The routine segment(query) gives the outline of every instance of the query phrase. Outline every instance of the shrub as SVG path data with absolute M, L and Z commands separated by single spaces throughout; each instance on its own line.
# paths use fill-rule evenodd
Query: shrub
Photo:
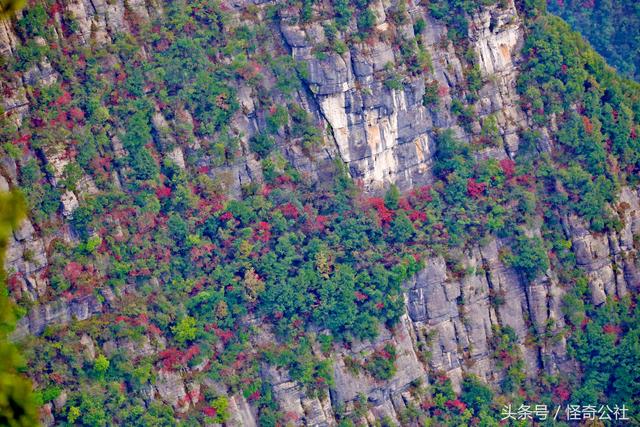
M 376 21 L 376 17 L 374 13 L 370 8 L 367 8 L 358 16 L 357 21 L 358 28 L 363 37 L 372 30 L 374 26 Z
M 334 0 L 333 5 L 336 16 L 335 20 L 338 27 L 342 29 L 346 29 L 353 13 L 349 5 L 349 0 Z
M 197 332 L 196 323 L 196 319 L 190 316 L 184 316 L 176 325 L 171 328 L 175 336 L 176 341 L 182 344 L 188 341 L 193 341 L 196 337 Z
M 44 36 L 50 27 L 46 25 L 48 17 L 45 9 L 42 4 L 37 4 L 32 7 L 26 8 L 23 13 L 23 17 L 17 21 L 16 26 L 17 30 L 20 32 L 24 39 L 31 39 L 38 36 Z
M 266 157 L 272 150 L 275 144 L 275 140 L 267 134 L 263 133 L 259 133 L 251 138 L 249 142 L 251 150 L 255 153 L 262 158 Z
M 478 415 L 482 410 L 490 407 L 493 397 L 493 393 L 489 387 L 478 379 L 476 376 L 470 375 L 465 377 L 462 386 L 461 400 L 473 409 L 475 414 Z
M 425 92 L 423 96 L 423 106 L 428 107 L 437 106 L 439 102 L 440 98 L 439 93 L 439 84 L 437 80 L 425 80 Z
M 395 375 L 397 368 L 395 365 L 395 361 L 397 356 L 395 347 L 391 344 L 386 344 L 383 349 L 375 351 L 365 365 L 366 370 L 375 378 L 379 380 L 389 380 Z
M 18 47 L 16 51 L 16 60 L 15 67 L 17 71 L 25 71 L 34 65 L 40 62 L 47 52 L 47 48 L 38 44 L 34 40 L 30 40 L 26 43 Z
M 527 281 L 531 281 L 536 278 L 539 274 L 545 272 L 549 267 L 549 262 L 546 250 L 541 239 L 538 237 L 531 238 L 521 235 L 517 237 L 513 246 L 513 254 L 507 257 L 507 263 L 521 273 Z

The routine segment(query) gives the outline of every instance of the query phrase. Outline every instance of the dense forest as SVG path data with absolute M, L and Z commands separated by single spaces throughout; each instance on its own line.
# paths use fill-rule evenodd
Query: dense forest
M 607 238 L 630 228 L 623 218 L 630 205 L 617 202 L 622 190 L 640 186 L 640 85 L 617 74 L 566 22 L 547 13 L 543 3 L 526 1 L 516 4 L 525 34 L 515 89 L 530 126 L 520 132 L 517 155 L 483 155 L 504 150 L 498 120 L 490 114 L 478 122 L 483 87 L 489 79 L 480 75 L 479 61 L 470 45 L 471 16 L 486 8 L 508 8 L 505 1 L 437 0 L 421 6 L 428 19 L 409 14 L 406 1 L 393 2 L 386 12 L 393 29 L 380 36 L 376 2 L 366 0 L 292 1 L 241 5 L 240 12 L 221 1 L 165 1 L 156 13 L 141 17 L 132 4 L 124 5 L 129 31 L 116 32 L 109 44 L 86 39 L 86 26 L 57 0 L 36 0 L 10 21 L 19 40 L 13 53 L 0 55 L 0 80 L 5 99 L 13 98 L 22 84 L 29 111 L 19 120 L 3 111 L 0 135 L 3 172 L 14 164 L 17 181 L 7 180 L 24 194 L 32 227 L 46 240 L 46 268 L 37 273 L 49 285 L 35 300 L 27 288 L 32 279 L 14 267 L 1 277 L 21 317 L 41 304 L 94 300 L 108 309 L 80 321 L 52 324 L 16 339 L 27 365 L 19 369 L 34 382 L 33 400 L 41 408 L 41 419 L 55 416 L 56 425 L 199 425 L 231 422 L 230 396 L 241 396 L 253 409 L 258 425 L 271 426 L 303 423 L 283 407 L 267 372 L 272 368 L 282 371 L 311 399 L 331 400 L 336 423 L 342 426 L 362 425 L 372 401 L 363 394 L 347 406 L 335 404 L 335 355 L 398 330 L 406 313 L 406 285 L 436 257 L 444 258 L 449 277 L 460 281 L 487 274 L 483 265 L 468 268 L 463 259 L 476 246 L 500 239 L 499 260 L 526 289 L 553 276 L 562 289 L 563 325 L 527 323 L 526 346 L 535 347 L 565 339 L 572 370 L 529 376 L 516 331 L 508 325 L 492 326 L 491 358 L 499 375 L 494 382 L 466 372 L 458 391 L 445 371 L 430 369 L 427 378 L 413 381 L 407 389 L 411 399 L 396 420 L 380 418 L 379 425 L 499 425 L 504 405 L 624 405 L 636 422 L 640 420 L 640 309 L 637 304 L 639 282 L 625 292 L 597 300 L 589 271 L 578 261 L 565 218 L 581 218 L 587 233 Z M 457 125 L 434 129 L 430 184 L 401 190 L 393 183 L 372 191 L 336 156 L 325 163 L 329 173 L 320 181 L 301 169 L 302 160 L 320 157 L 336 133 L 313 107 L 315 70 L 292 55 L 279 30 L 283 22 L 304 27 L 319 23 L 324 35 L 309 51 L 320 61 L 390 38 L 397 62 L 376 73 L 380 89 L 395 94 L 416 79 L 423 83 L 420 103 L 429 111 L 448 110 Z M 622 74 L 637 77 L 637 47 L 621 48 L 639 28 L 621 5 L 622 25 L 604 2 L 578 14 L 569 3 L 550 7 L 582 32 Z M 448 94 L 434 78 L 434 58 L 424 42 L 431 22 L 447 27 L 446 37 L 438 41 L 463 59 L 464 85 Z M 344 357 L 349 372 L 381 384 L 402 372 L 401 352 L 389 341 L 370 352 Z M 153 385 L 177 376 L 194 385 L 173 404 L 148 397 Z M 242 183 L 237 193 L 230 190 L 228 170 L 249 157 L 261 176 Z M 249 109 L 243 87 L 258 95 L 251 101 L 257 127 L 250 137 L 235 131 L 234 124 Z M 638 234 L 626 258 L 637 267 Z M 593 13 L 601 27 L 599 31 L 588 30 L 586 13 Z M 505 305 L 504 295 L 494 292 L 490 304 L 496 310 Z M 37 264 L 37 254 L 26 249 L 19 258 Z M 430 351 L 425 343 L 418 357 L 429 367 Z M 22 213 L 5 210 L 1 204 L 0 222 Z M 0 338 L 6 338 L 9 322 L 2 318 Z M 12 233 L 1 223 L 0 244 Z M 58 78 L 46 80 L 43 69 L 54 69 Z M 611 53 L 629 51 L 627 59 Z M 0 411 L 7 405 L 0 392 Z
M 616 68 L 620 73 L 636 80 L 640 80 L 640 5 L 635 1 L 600 1 L 550 0 L 548 3 L 550 11 L 566 20 L 573 29 L 580 32 L 600 54 L 604 56 L 608 63 Z

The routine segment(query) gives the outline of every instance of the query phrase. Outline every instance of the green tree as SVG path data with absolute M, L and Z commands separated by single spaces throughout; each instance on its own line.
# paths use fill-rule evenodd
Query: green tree
M 374 12 L 370 8 L 366 8 L 363 12 L 361 12 L 357 19 L 357 24 L 359 31 L 365 35 L 372 30 L 374 26 L 376 21 L 376 17 Z
M 337 26 L 341 29 L 346 29 L 348 25 L 353 13 L 349 5 L 349 0 L 334 0 L 333 4 L 334 10 L 336 14 L 336 22 Z
M 524 276 L 526 280 L 531 281 L 537 277 L 541 273 L 545 272 L 549 267 L 549 262 L 547 253 L 542 240 L 538 237 L 531 238 L 521 235 L 516 238 L 513 247 L 513 254 L 507 258 L 507 262 Z
M 259 133 L 251 138 L 249 142 L 251 150 L 255 153 L 262 158 L 266 157 L 271 151 L 275 144 L 275 140 L 270 136 L 264 133 Z
M 69 422 L 73 424 L 80 417 L 81 413 L 79 408 L 75 406 L 70 406 L 67 415 L 67 419 Z
M 412 223 L 404 211 L 398 211 L 391 225 L 391 231 L 394 241 L 401 243 L 405 243 L 413 238 L 415 234 L 415 229 Z
M 62 183 L 67 190 L 72 191 L 76 191 L 78 182 L 82 178 L 83 172 L 80 166 L 76 163 L 69 163 L 64 167 L 63 174 L 64 180 L 63 178 Z
M 375 378 L 381 380 L 388 380 L 392 378 L 398 370 L 395 363 L 397 355 L 395 347 L 391 344 L 386 344 L 383 349 L 374 352 L 367 362 L 365 366 L 368 372 Z
M 46 25 L 48 17 L 45 9 L 42 4 L 37 4 L 24 11 L 23 16 L 16 24 L 17 29 L 23 36 L 26 39 L 32 38 L 38 36 L 44 36 L 48 26 Z M 5 0 L 1 3 L 6 3 L 6 0 Z
M 394 210 L 398 209 L 398 205 L 400 197 L 400 192 L 398 188 L 395 184 L 392 184 L 386 192 L 384 199 L 386 207 L 390 209 Z
M 184 344 L 185 342 L 194 340 L 197 334 L 196 319 L 190 316 L 186 316 L 181 319 L 179 323 L 171 328 L 171 329 L 174 334 L 175 338 L 180 344 Z
M 479 414 L 482 410 L 490 407 L 493 397 L 493 393 L 489 387 L 478 379 L 475 375 L 469 375 L 464 378 L 462 386 L 462 391 L 461 398 L 469 407 L 473 408 L 475 415 Z
M 94 368 L 97 374 L 102 377 L 105 374 L 109 367 L 110 363 L 108 359 L 102 354 L 101 354 L 96 357 L 96 358 L 94 362 Z
M 178 246 L 182 246 L 186 241 L 188 233 L 188 225 L 180 215 L 173 212 L 170 216 L 168 222 L 167 220 L 167 225 L 171 236 L 175 241 Z

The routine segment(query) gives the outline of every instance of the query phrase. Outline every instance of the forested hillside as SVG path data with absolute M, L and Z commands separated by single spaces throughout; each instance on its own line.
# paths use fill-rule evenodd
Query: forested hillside
M 550 11 L 566 20 L 574 30 L 579 31 L 604 58 L 622 74 L 636 80 L 640 80 L 640 4 L 636 1 L 631 0 L 611 1 L 600 1 L 550 0 L 548 3 Z
M 28 205 L 28 217 L 11 235 L 6 258 L 7 288 L 21 318 L 12 337 L 24 356 L 43 425 L 345 425 L 501 425 L 505 408 L 544 405 L 570 424 L 566 406 L 595 407 L 599 417 L 640 419 L 640 314 L 637 302 L 640 285 L 640 84 L 621 77 L 562 20 L 547 13 L 540 2 L 359 0 L 250 2 L 246 1 L 33 0 L 12 19 L 0 21 L 0 81 L 2 92 L 0 190 L 20 189 Z M 502 424 L 521 425 L 516 415 Z

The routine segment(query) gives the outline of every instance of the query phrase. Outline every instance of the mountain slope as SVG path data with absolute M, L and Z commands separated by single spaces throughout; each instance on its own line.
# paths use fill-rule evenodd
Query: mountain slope
M 580 32 L 609 63 L 617 69 L 620 73 L 637 81 L 639 77 L 640 63 L 638 59 L 640 55 L 640 7 L 637 2 L 629 1 L 603 2 L 549 1 L 549 11 L 565 19 L 575 30 Z
M 559 19 L 509 3 L 439 2 L 425 6 L 397 2 L 269 3 L 165 2 L 78 2 L 33 3 L 18 19 L 0 26 L 0 50 L 3 56 L 2 187 L 21 187 L 30 203 L 31 216 L 14 235 L 7 259 L 10 293 L 26 313 L 14 337 L 22 343 L 43 405 L 43 422 L 128 425 L 225 423 L 240 425 L 289 423 L 313 425 L 388 422 L 407 424 L 430 418 L 440 423 L 498 422 L 504 402 L 595 405 L 615 401 L 637 415 L 637 352 L 632 351 L 637 333 L 639 199 L 638 84 L 622 79 Z

